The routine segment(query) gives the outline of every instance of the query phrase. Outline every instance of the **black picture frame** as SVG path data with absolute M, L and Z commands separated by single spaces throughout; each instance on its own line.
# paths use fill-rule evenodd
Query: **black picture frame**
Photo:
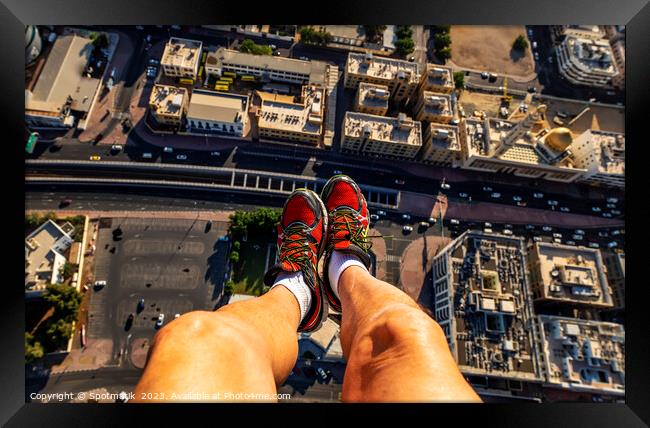
M 422 418 L 425 423 L 438 423 L 443 414 L 463 424 L 476 423 L 506 426 L 643 426 L 650 421 L 648 334 L 642 290 L 646 286 L 644 242 L 648 242 L 646 222 L 648 211 L 644 206 L 644 188 L 649 180 L 644 174 L 643 159 L 649 154 L 647 134 L 650 66 L 650 6 L 646 0 L 615 2 L 604 0 L 543 1 L 483 0 L 447 1 L 352 1 L 330 0 L 322 3 L 290 2 L 274 3 L 155 0 L 146 1 L 126 0 L 1 0 L 0 13 L 1 50 L 6 67 L 0 67 L 2 87 L 1 109 L 6 120 L 3 135 L 4 169 L 12 171 L 4 174 L 5 220 L 5 235 L 11 237 L 5 257 L 5 285 L 1 299 L 2 351 L 0 362 L 0 423 L 16 426 L 73 424 L 90 426 L 149 423 L 160 418 L 170 424 L 172 414 L 192 415 L 191 423 L 204 416 L 211 425 L 225 420 L 225 414 L 252 415 L 265 419 L 280 416 L 285 423 L 297 423 L 287 418 L 300 417 L 300 423 L 310 424 L 314 418 L 332 423 L 345 420 L 361 410 L 369 417 L 385 420 L 391 416 L 403 421 Z M 247 405 L 171 405 L 147 406 L 119 405 L 58 405 L 26 404 L 24 398 L 25 381 L 23 343 L 24 321 L 24 291 L 11 281 L 19 275 L 18 240 L 24 240 L 20 227 L 10 226 L 24 217 L 24 174 L 23 165 L 24 117 L 23 68 L 15 65 L 23 62 L 24 24 L 199 24 L 228 22 L 382 23 L 499 24 L 523 23 L 532 25 L 589 23 L 626 25 L 626 132 L 628 169 L 625 183 L 629 193 L 641 196 L 628 198 L 626 214 L 628 274 L 626 298 L 626 404 L 516 404 L 475 406 L 461 405 L 363 405 L 355 406 L 299 405 L 257 406 L 254 411 Z

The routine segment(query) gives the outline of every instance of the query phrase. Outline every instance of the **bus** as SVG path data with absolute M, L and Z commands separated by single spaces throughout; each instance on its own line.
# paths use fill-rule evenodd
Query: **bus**
M 230 83 L 225 81 L 220 80 L 216 82 L 216 86 L 217 85 L 225 86 L 229 88 L 230 87 Z
M 30 135 L 26 145 L 25 149 L 27 153 L 32 154 L 35 146 L 38 141 L 39 133 L 37 132 L 32 132 Z
M 203 72 L 203 67 L 204 69 L 203 65 L 201 65 L 198 70 L 197 79 L 201 79 Z
M 179 83 L 183 84 L 192 85 L 194 84 L 194 79 L 188 78 L 180 78 L 179 81 Z
M 221 77 L 220 80 L 223 81 L 227 81 L 229 83 L 233 83 L 233 78 L 231 77 Z
M 241 78 L 242 81 L 255 81 L 256 79 L 256 77 L 251 75 L 243 75 Z
M 203 52 L 201 60 L 201 63 L 205 63 L 206 58 L 207 56 L 207 52 Z
M 215 85 L 215 90 L 220 91 L 228 91 L 229 87 L 228 85 L 222 85 L 219 84 Z
M 228 71 L 226 71 L 222 73 L 223 76 L 227 76 L 230 77 L 235 78 L 237 77 L 236 73 Z

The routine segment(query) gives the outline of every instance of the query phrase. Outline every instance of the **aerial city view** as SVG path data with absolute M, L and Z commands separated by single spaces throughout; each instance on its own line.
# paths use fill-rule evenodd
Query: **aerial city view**
M 276 229 L 285 200 L 297 189 L 306 188 L 320 194 L 329 178 L 344 174 L 358 183 L 369 208 L 370 274 L 405 292 L 441 328 L 460 373 L 484 402 L 624 402 L 625 396 L 625 87 L 625 25 L 486 26 L 440 25 L 332 25 L 74 26 L 30 25 L 25 27 L 25 399 L 29 402 L 131 402 L 157 332 L 192 310 L 212 311 L 269 293 L 264 274 L 280 259 Z M 280 402 L 341 402 L 346 361 L 341 336 L 341 314 L 330 306 L 320 329 L 297 333 L 298 357 L 288 378 L 277 390 Z

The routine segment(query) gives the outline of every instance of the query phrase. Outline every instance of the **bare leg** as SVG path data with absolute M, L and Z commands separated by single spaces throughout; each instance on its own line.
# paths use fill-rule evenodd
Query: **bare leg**
M 135 390 L 137 402 L 155 402 L 156 392 L 162 400 L 194 401 L 194 397 L 175 397 L 171 394 L 209 394 L 208 400 L 231 400 L 276 401 L 273 395 L 288 376 L 296 361 L 298 349 L 296 332 L 300 319 L 300 310 L 295 297 L 284 287 L 275 287 L 265 295 L 249 301 L 230 304 L 214 312 L 196 311 L 183 315 L 166 326 L 156 334 L 144 372 Z M 268 394 L 269 399 L 261 396 L 236 397 L 228 393 Z
M 460 402 L 481 401 L 477 395 L 461 374 L 451 354 L 443 332 L 439 325 L 421 310 L 415 302 L 404 293 L 391 285 L 376 279 L 360 267 L 352 266 L 345 270 L 339 280 L 339 294 L 343 309 L 341 338 L 343 350 L 348 362 L 344 381 L 342 397 L 344 401 L 410 401 L 437 401 Z

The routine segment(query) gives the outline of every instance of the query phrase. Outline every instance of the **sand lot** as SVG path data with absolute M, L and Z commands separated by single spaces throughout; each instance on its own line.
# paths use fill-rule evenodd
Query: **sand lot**
M 510 26 L 481 26 L 477 25 L 465 26 L 458 26 L 452 25 L 450 32 L 452 43 L 452 62 L 459 67 L 494 72 L 500 74 L 525 77 L 535 72 L 533 59 L 530 47 L 526 50 L 524 55 L 512 51 L 512 45 L 517 36 L 521 34 L 526 36 L 526 29 L 524 25 Z

